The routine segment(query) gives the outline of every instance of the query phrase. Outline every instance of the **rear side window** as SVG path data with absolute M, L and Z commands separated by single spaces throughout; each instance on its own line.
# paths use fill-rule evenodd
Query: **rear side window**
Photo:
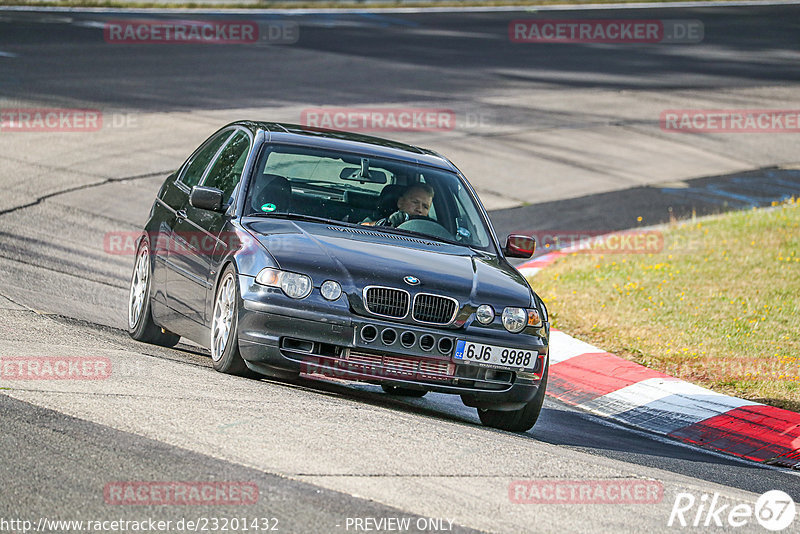
M 216 154 L 219 149 L 231 135 L 231 130 L 221 132 L 209 139 L 204 145 L 199 152 L 194 155 L 180 179 L 182 183 L 191 188 L 199 183 L 208 165 Z
M 236 186 L 240 181 L 245 162 L 250 149 L 250 137 L 245 133 L 239 130 L 222 151 L 207 176 L 204 185 L 217 188 L 223 191 L 225 200 L 230 198 Z

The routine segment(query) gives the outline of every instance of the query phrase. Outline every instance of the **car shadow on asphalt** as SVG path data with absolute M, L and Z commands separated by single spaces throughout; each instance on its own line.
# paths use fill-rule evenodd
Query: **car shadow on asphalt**
M 386 394 L 376 385 L 354 382 L 339 382 L 302 378 L 290 380 L 267 377 L 249 379 L 274 386 L 307 391 L 316 395 L 324 395 L 351 402 L 471 427 L 476 432 L 498 433 L 523 441 L 532 440 L 625 462 L 663 470 L 760 493 L 779 487 L 800 501 L 800 477 L 787 474 L 786 470 L 771 469 L 755 463 L 708 452 L 641 431 L 635 431 L 611 421 L 568 406 L 554 399 L 547 398 L 539 420 L 532 430 L 522 434 L 482 427 L 474 409 L 464 406 L 458 396 L 430 392 L 424 398 L 407 398 Z M 206 367 L 209 373 L 214 373 L 208 351 L 195 345 L 182 343 L 172 349 L 145 344 L 130 339 L 124 330 L 62 317 L 50 316 L 52 320 L 77 327 L 92 330 L 93 338 L 105 341 L 112 345 L 147 356 L 166 359 L 198 367 Z M 758 476 L 747 475 L 757 469 Z
M 598 416 L 569 407 L 556 400 L 548 398 L 539 420 L 531 435 L 540 441 L 586 453 L 702 479 L 706 481 L 735 487 L 748 491 L 762 493 L 779 487 L 797 499 L 800 495 L 800 477 L 794 475 L 787 470 L 775 469 L 753 462 L 708 451 L 647 432 L 639 431 Z M 747 475 L 757 472 L 757 476 Z

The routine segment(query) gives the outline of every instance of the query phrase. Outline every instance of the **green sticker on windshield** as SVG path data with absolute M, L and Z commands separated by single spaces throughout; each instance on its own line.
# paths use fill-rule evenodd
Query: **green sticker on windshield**
M 276 205 L 271 203 L 268 203 L 261 206 L 261 210 L 264 212 L 272 212 L 276 210 Z

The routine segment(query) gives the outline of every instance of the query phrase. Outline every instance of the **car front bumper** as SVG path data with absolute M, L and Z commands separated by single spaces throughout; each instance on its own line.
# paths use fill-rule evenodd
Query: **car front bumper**
M 348 380 L 394 385 L 406 388 L 461 395 L 462 399 L 468 406 L 501 410 L 519 409 L 534 398 L 547 366 L 548 348 L 546 337 L 500 332 L 483 328 L 450 329 L 404 324 L 352 314 L 345 301 L 334 307 L 326 302 L 288 300 L 283 295 L 245 292 L 248 284 L 242 283 L 243 304 L 238 315 L 239 348 L 242 356 L 251 369 L 267 374 L 300 373 L 311 377 L 322 376 Z M 480 343 L 521 348 L 535 353 L 538 362 L 531 373 L 466 364 L 454 359 L 455 345 L 459 339 Z

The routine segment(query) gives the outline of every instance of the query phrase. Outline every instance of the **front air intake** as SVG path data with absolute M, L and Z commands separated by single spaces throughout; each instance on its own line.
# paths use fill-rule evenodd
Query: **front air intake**
M 404 318 L 408 313 L 410 298 L 409 293 L 403 290 L 391 288 L 371 286 L 364 289 L 364 303 L 367 310 L 371 313 L 379 316 L 400 319 Z
M 458 302 L 454 299 L 447 297 L 424 293 L 420 293 L 415 296 L 412 316 L 415 321 L 422 323 L 441 325 L 449 324 L 455 317 L 458 307 Z

